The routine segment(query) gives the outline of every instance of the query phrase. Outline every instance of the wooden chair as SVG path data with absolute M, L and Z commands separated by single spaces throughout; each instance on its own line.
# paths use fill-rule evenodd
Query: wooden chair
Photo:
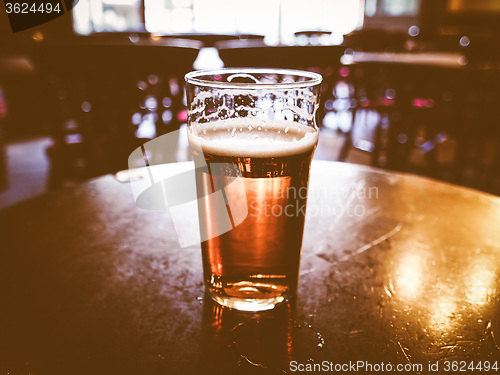
M 388 164 L 387 156 L 390 146 L 387 142 L 388 125 L 392 120 L 397 112 L 397 108 L 395 84 L 393 77 L 389 72 L 385 70 L 383 64 L 375 63 L 364 63 L 351 66 L 352 76 L 351 80 L 354 87 L 354 96 L 356 105 L 353 111 L 353 119 L 351 127 L 344 134 L 345 139 L 338 157 L 338 161 L 346 161 L 351 148 L 355 147 L 371 154 L 371 165 L 384 167 Z M 369 113 L 375 113 L 376 121 L 372 124 L 367 124 L 366 118 Z
M 368 61 L 354 65 L 355 86 L 357 105 L 356 112 L 357 116 L 363 111 L 373 111 L 379 114 L 379 119 L 369 140 L 371 143 L 372 165 L 398 170 L 437 176 L 442 172 L 438 170 L 437 150 L 443 141 L 453 134 L 452 124 L 453 120 L 453 89 L 451 85 L 453 69 L 407 63 L 399 63 L 376 61 Z M 340 155 L 340 160 L 344 161 L 353 143 L 353 135 L 360 124 L 355 120 Z
M 179 115 L 183 109 L 183 74 L 190 70 L 198 52 L 199 42 L 183 41 L 178 44 L 174 41 L 156 41 L 148 39 L 134 43 L 127 40 L 100 39 L 84 39 L 76 43 L 63 44 L 55 43 L 40 45 L 33 55 L 40 73 L 46 77 L 48 89 L 52 98 L 52 111 L 55 124 L 53 132 L 54 144 L 48 151 L 51 162 L 50 186 L 57 186 L 66 179 L 85 178 L 126 168 L 129 153 L 144 141 L 137 130 L 147 114 L 154 120 L 154 131 L 150 131 L 147 138 L 163 134 L 179 127 L 182 121 Z M 163 114 L 170 110 L 169 117 Z
M 476 66 L 464 67 L 453 67 L 383 62 L 366 62 L 355 66 L 354 83 L 358 105 L 356 113 L 365 110 L 374 110 L 387 119 L 384 129 L 379 123 L 372 137 L 373 147 L 371 151 L 373 165 L 406 172 L 416 173 L 500 194 L 500 128 L 496 113 L 500 100 L 500 69 L 483 69 Z M 353 134 L 358 123 L 354 121 L 353 128 L 347 137 L 339 159 L 344 161 L 354 143 Z M 386 95 L 388 89 L 392 95 Z

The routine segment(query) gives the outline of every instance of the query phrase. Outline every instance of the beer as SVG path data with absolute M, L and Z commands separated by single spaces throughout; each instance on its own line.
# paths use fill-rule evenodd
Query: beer
M 321 75 L 312 72 L 284 69 L 250 68 L 232 68 L 217 70 L 189 72 L 186 76 L 186 95 L 188 107 L 188 137 L 195 161 L 199 219 L 206 292 L 219 304 L 240 310 L 255 311 L 270 309 L 296 292 L 307 196 L 308 177 L 311 160 L 318 138 L 318 129 L 316 125 L 316 112 L 319 106 Z
M 306 205 L 309 168 L 318 137 L 318 129 L 289 121 L 274 121 L 247 118 L 223 120 L 190 126 L 188 136 L 196 166 L 200 228 L 202 239 L 207 238 L 202 244 L 205 286 L 211 297 L 221 304 L 243 310 L 262 310 L 271 308 L 296 291 L 298 280 L 298 274 Z M 248 213 L 238 225 L 232 217 L 233 229 L 217 236 L 220 206 L 210 199 L 210 193 L 223 190 L 228 213 Z M 240 179 L 237 188 L 230 188 L 234 179 Z

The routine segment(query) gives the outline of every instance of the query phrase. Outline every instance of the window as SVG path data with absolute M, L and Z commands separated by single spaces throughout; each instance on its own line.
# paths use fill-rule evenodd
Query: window
M 166 34 L 193 33 L 232 34 L 236 35 L 247 34 L 264 35 L 269 43 L 292 42 L 296 31 L 310 30 L 330 31 L 336 35 L 344 35 L 361 26 L 362 18 L 363 0 L 245 0 L 144 0 L 145 29 L 151 33 Z M 106 31 L 136 31 L 142 29 L 141 18 L 141 0 L 80 0 L 74 11 L 74 28 L 77 33 L 84 34 Z
M 144 31 L 144 26 L 142 20 L 141 0 L 80 0 L 73 10 L 73 26 L 76 33 L 85 35 L 98 32 Z
M 366 0 L 364 12 L 365 16 L 363 27 L 369 29 L 380 29 L 398 31 L 408 31 L 410 27 L 417 24 L 420 8 L 421 0 Z
M 366 0 L 365 9 L 365 14 L 367 17 L 382 16 L 398 17 L 399 16 L 417 16 L 419 7 L 420 0 Z

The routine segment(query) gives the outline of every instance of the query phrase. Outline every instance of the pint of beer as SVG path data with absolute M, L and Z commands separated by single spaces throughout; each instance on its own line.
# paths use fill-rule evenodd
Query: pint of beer
M 293 296 L 297 289 L 300 257 L 305 215 L 310 164 L 318 139 L 318 130 L 315 117 L 318 104 L 319 88 L 322 78 L 317 73 L 289 70 L 244 68 L 193 72 L 186 75 L 188 108 L 188 137 L 196 169 L 199 219 L 206 292 L 218 303 L 238 310 L 255 311 L 270 309 L 284 300 Z

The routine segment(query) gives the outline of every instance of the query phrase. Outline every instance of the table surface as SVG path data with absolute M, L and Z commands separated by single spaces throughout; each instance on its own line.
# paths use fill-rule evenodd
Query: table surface
M 169 211 L 152 211 L 136 207 L 129 183 L 120 183 L 112 176 L 105 176 L 73 188 L 68 188 L 0 211 L 1 256 L 0 263 L 0 374 L 174 374 L 293 373 L 290 364 L 347 364 L 351 361 L 365 361 L 373 365 L 389 363 L 424 366 L 412 373 L 432 374 L 429 363 L 438 363 L 442 374 L 447 361 L 500 361 L 500 198 L 423 178 L 347 164 L 315 161 L 312 168 L 298 298 L 273 310 L 255 314 L 234 311 L 218 306 L 204 297 L 200 245 L 180 248 Z M 196 217 L 185 217 L 186 222 L 196 222 Z

